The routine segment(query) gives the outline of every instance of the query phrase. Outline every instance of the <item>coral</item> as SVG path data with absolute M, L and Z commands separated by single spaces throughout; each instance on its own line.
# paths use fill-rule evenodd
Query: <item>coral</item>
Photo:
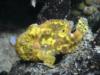
M 88 5 L 92 5 L 94 0 L 85 0 L 85 3 Z
M 86 19 L 82 17 L 81 17 L 78 22 L 76 27 L 76 31 L 72 33 L 71 34 L 71 29 L 69 21 L 65 20 L 56 19 L 48 20 L 45 22 L 39 25 L 35 24 L 30 25 L 28 29 L 17 38 L 16 45 L 16 50 L 19 55 L 21 58 L 22 59 L 28 61 L 43 61 L 44 63 L 45 64 L 51 67 L 53 67 L 51 66 L 55 63 L 56 57 L 55 59 L 55 55 L 60 54 L 66 54 L 74 52 L 76 47 L 77 47 L 80 42 L 87 31 L 88 29 L 88 23 Z
M 83 14 L 90 15 L 91 15 L 98 11 L 96 7 L 94 6 L 86 6 L 83 11 L 85 13 Z
M 78 5 L 78 9 L 81 10 L 83 10 L 85 6 L 85 4 L 86 3 L 82 2 Z
M 94 0 L 82 0 L 82 1 L 78 3 L 77 2 L 75 6 L 73 3 L 74 7 L 73 5 L 71 14 L 74 16 L 83 16 L 81 15 L 86 16 L 88 16 L 86 17 L 91 16 L 99 11 L 98 8 L 99 10 L 98 4 L 97 6 Z

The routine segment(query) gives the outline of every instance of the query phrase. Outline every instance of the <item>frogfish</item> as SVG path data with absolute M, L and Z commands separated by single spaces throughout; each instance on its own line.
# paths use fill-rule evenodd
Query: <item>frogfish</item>
M 26 30 L 26 31 L 19 35 L 16 40 L 15 47 L 17 53 L 22 60 L 29 61 L 34 61 L 36 62 L 41 61 L 48 66 L 50 66 L 54 65 L 56 58 L 55 56 L 60 54 L 64 54 L 73 53 L 78 45 L 81 41 L 85 34 L 87 33 L 88 29 L 88 22 L 86 18 L 82 17 L 81 16 L 76 25 L 75 31 L 73 32 L 72 33 L 72 29 L 69 21 L 68 20 L 56 19 L 51 19 L 44 22 L 38 25 L 39 24 L 31 24 Z

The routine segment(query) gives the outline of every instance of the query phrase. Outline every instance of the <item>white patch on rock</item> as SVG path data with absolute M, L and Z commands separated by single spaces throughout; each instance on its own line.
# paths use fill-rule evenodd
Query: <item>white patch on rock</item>
M 10 40 L 11 45 L 13 45 L 13 47 L 16 43 L 16 36 L 12 36 L 11 35 Z
M 95 46 L 94 50 L 98 53 L 100 53 L 100 46 Z

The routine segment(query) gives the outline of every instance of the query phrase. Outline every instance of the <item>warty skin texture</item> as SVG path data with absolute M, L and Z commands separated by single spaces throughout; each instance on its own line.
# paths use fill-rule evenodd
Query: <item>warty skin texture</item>
M 76 31 L 72 33 L 71 34 L 71 29 L 69 21 L 65 20 L 56 19 L 48 20 L 45 22 L 39 25 L 35 24 L 30 25 L 27 30 L 23 33 L 17 38 L 16 45 L 15 47 L 17 52 L 19 56 L 22 60 L 31 61 L 43 61 L 43 63 L 50 67 L 54 64 L 56 59 L 55 56 L 55 55 L 60 54 L 66 54 L 74 52 L 76 47 L 77 47 L 80 42 L 84 36 L 88 29 L 88 23 L 86 19 L 81 17 L 78 21 L 78 22 L 76 26 Z

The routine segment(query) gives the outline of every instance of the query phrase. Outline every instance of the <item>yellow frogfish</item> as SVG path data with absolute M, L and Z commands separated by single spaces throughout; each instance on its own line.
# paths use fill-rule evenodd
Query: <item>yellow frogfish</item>
M 52 65 L 50 66 L 54 65 L 55 61 L 56 60 L 55 55 L 60 54 L 66 54 L 74 52 L 76 48 L 88 30 L 88 23 L 86 19 L 82 17 L 78 20 L 78 21 L 76 25 L 76 29 L 73 33 L 72 31 L 71 33 L 72 29 L 70 25 L 70 22 L 68 20 L 54 19 L 48 20 L 45 22 L 39 25 L 38 24 L 34 24 L 30 25 L 26 31 L 20 35 L 19 36 L 16 41 L 16 46 L 15 44 L 16 51 L 21 59 L 23 60 L 30 61 L 41 61 L 45 64 L 49 66 Z

